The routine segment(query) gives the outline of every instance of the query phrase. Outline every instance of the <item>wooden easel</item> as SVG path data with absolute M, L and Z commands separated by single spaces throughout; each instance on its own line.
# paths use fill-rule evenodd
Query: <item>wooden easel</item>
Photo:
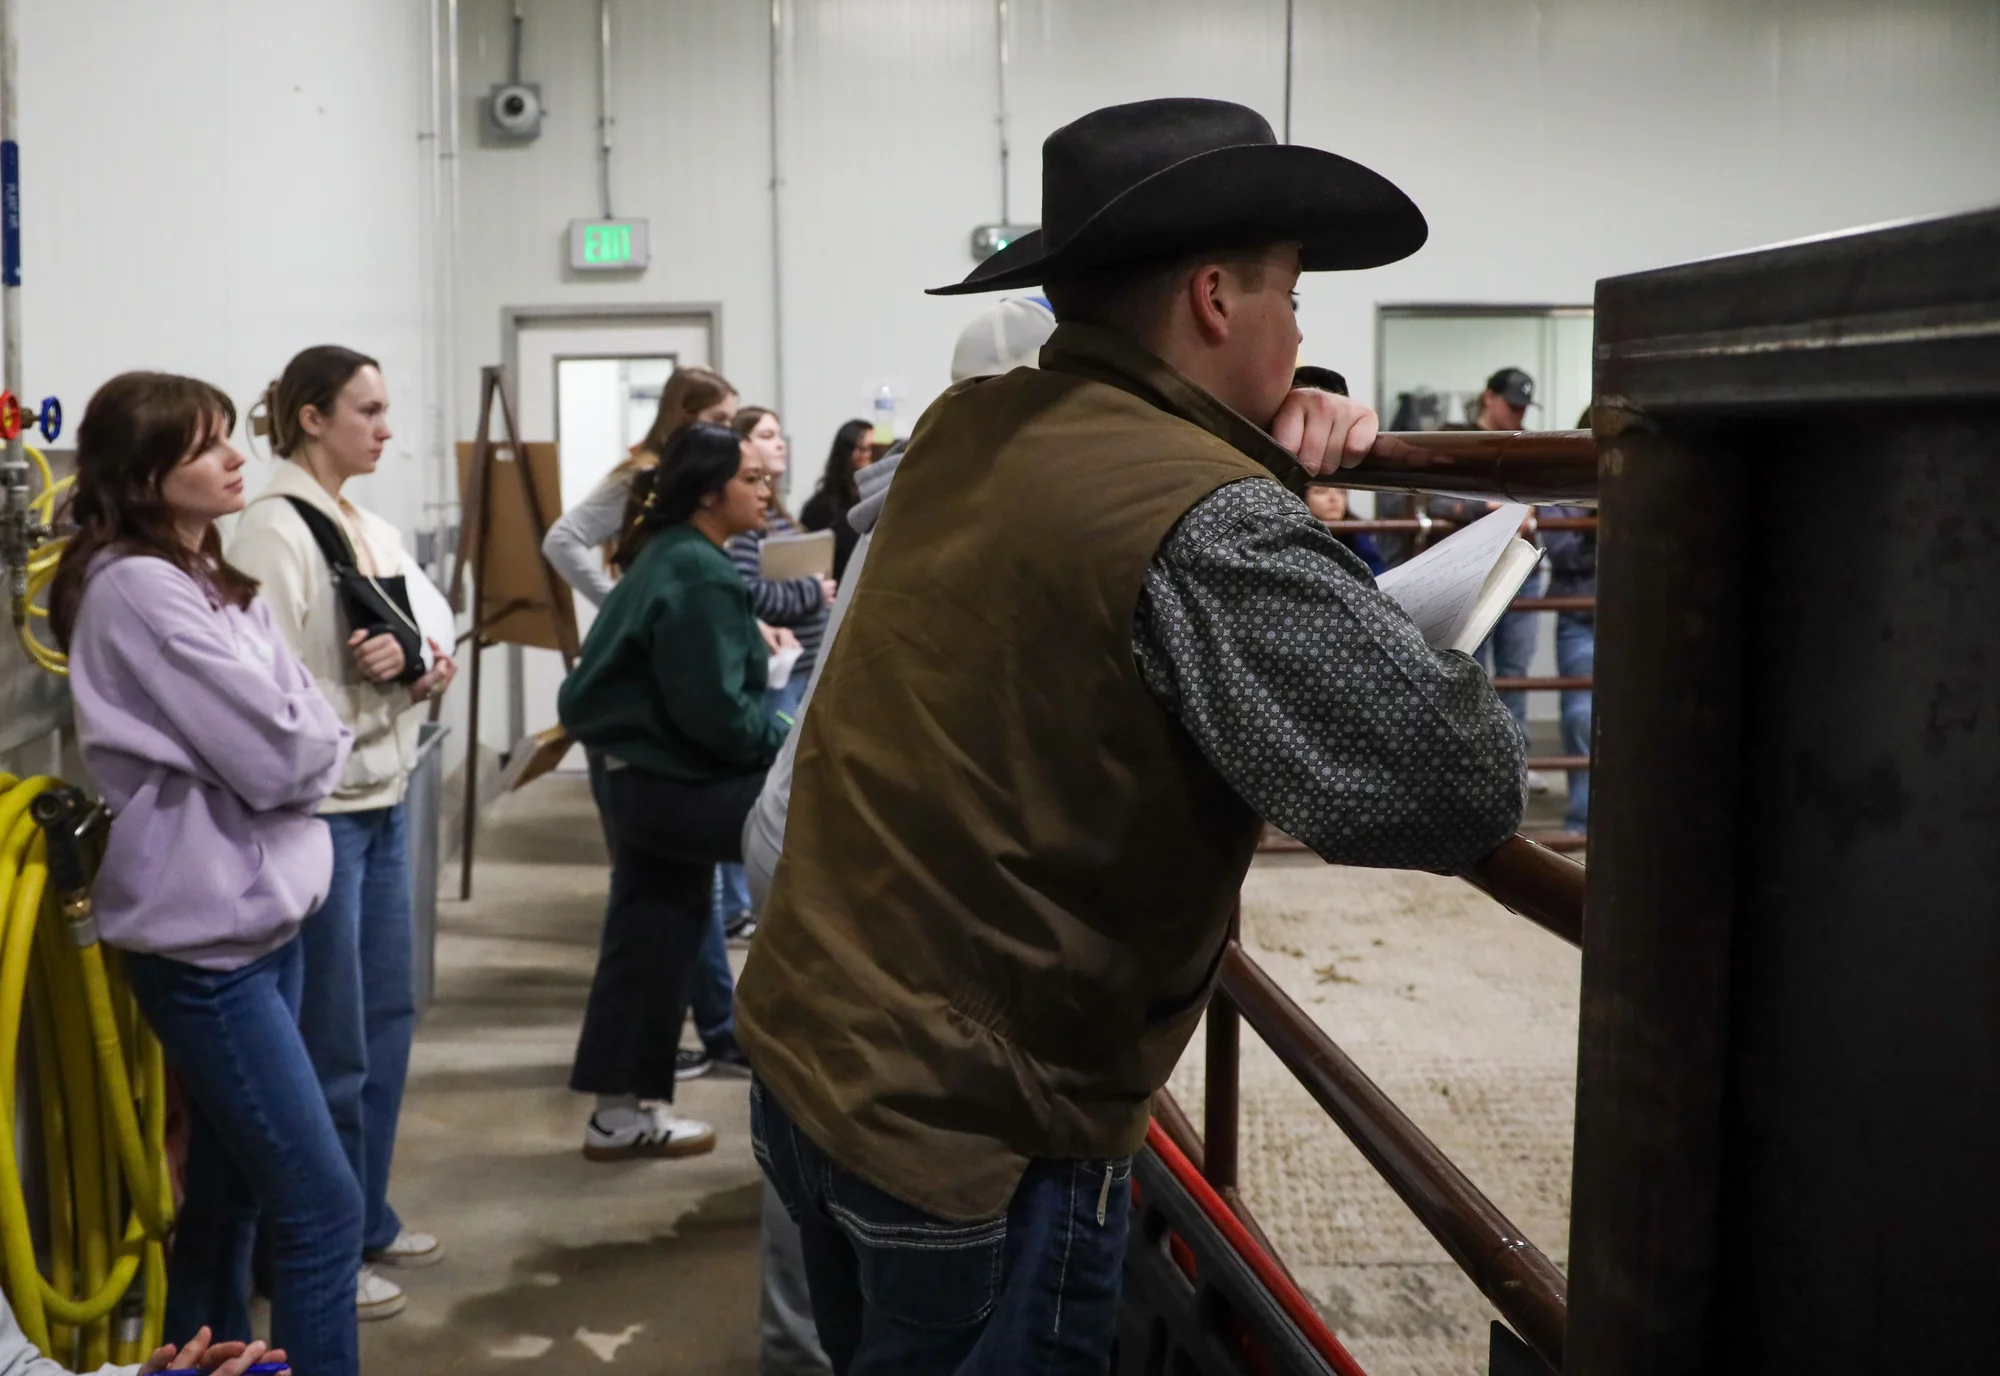
M 472 539 L 460 539 L 448 596 L 455 610 L 465 611 L 465 579 L 469 561 L 472 565 L 471 628 L 459 640 L 470 643 L 470 699 L 462 819 L 461 901 L 471 897 L 477 815 L 482 648 L 516 637 L 488 637 L 497 624 L 533 607 L 531 600 L 520 596 L 489 604 L 495 466 L 503 453 L 512 456 L 533 538 L 533 559 L 548 597 L 555 645 L 563 657 L 566 669 L 573 667 L 579 648 L 571 601 L 539 549 L 549 523 L 548 508 L 543 507 L 527 446 L 521 441 L 507 379 L 502 367 L 482 367 L 479 418 L 472 454 L 470 483 L 463 497 L 462 532 L 470 532 Z M 492 439 L 492 420 L 497 402 L 505 440 L 497 445 Z

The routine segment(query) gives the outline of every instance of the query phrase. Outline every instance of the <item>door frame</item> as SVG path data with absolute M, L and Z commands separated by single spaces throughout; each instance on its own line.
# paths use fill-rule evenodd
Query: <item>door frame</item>
M 501 311 L 501 362 L 511 386 L 518 374 L 521 332 L 525 329 L 554 326 L 572 326 L 582 328 L 613 323 L 642 323 L 649 320 L 703 320 L 707 326 L 711 347 L 710 368 L 723 373 L 724 343 L 722 303 L 714 301 L 699 302 L 633 303 L 607 303 L 587 305 L 502 306 Z
M 706 324 L 710 345 L 709 367 L 721 373 L 724 354 L 723 309 L 719 301 L 686 302 L 614 302 L 587 304 L 504 306 L 500 308 L 501 362 L 512 404 L 518 406 L 521 332 L 534 328 L 570 326 L 580 328 L 618 324 L 641 324 L 651 321 L 700 322 Z M 507 646 L 506 679 L 508 687 L 509 751 L 524 739 L 526 733 L 525 660 L 520 645 Z

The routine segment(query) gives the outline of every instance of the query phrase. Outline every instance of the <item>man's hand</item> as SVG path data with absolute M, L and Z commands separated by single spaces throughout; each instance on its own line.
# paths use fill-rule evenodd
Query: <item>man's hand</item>
M 139 1369 L 139 1376 L 155 1376 L 166 1371 L 199 1370 L 214 1376 L 240 1376 L 258 1362 L 283 1364 L 287 1357 L 282 1349 L 269 1349 L 263 1341 L 211 1343 L 211 1329 L 205 1326 L 181 1349 L 169 1343 L 156 1350 Z
M 392 682 L 402 673 L 405 665 L 404 653 L 400 644 L 394 636 L 384 632 L 369 638 L 365 630 L 355 630 L 346 643 L 352 651 L 358 668 L 368 678 L 379 683 Z
M 1288 394 L 1272 422 L 1271 433 L 1280 445 L 1295 455 L 1304 471 L 1315 476 L 1356 465 L 1368 452 L 1378 433 L 1379 421 L 1372 409 L 1354 399 L 1314 389 L 1295 389 Z

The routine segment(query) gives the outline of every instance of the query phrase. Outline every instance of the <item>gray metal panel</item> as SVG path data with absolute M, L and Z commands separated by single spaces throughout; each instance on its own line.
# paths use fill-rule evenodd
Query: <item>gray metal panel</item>
M 4 639 L 0 639 L 0 754 L 45 739 L 50 733 L 69 724 L 72 712 L 66 680 L 45 672 L 29 660 L 16 642 L 10 622 L 6 623 Z
M 1682 1376 L 1805 1369 L 1831 1376 L 1991 1369 L 1991 1279 L 2000 1273 L 2000 1181 L 1989 1161 L 2000 1132 L 2000 847 L 2000 725 L 1990 656 L 2000 613 L 2000 488 L 1989 479 L 2000 440 L 2000 212 L 1986 211 L 1769 249 L 1599 284 L 1601 516 L 1596 724 L 1571 1244 L 1570 1376 Z
M 2000 256 L 1994 253 L 2000 209 L 1832 236 L 1606 280 L 1597 287 L 1598 404 L 1656 412 L 2000 397 Z

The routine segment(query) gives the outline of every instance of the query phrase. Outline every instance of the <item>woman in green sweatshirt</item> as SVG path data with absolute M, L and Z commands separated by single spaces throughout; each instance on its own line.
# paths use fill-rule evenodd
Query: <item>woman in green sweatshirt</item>
M 573 736 L 607 757 L 606 820 L 616 842 L 604 935 L 571 1077 L 572 1089 L 597 1096 L 583 1151 L 593 1161 L 697 1154 L 713 1149 L 712 1128 L 672 1113 L 675 1055 L 708 916 L 713 866 L 740 859 L 740 830 L 786 729 L 764 706 L 768 654 L 744 586 L 723 547 L 730 536 L 761 526 L 770 482 L 758 457 L 727 427 L 697 422 L 678 431 L 662 456 L 652 493 L 621 553 L 626 571 L 607 597 L 559 698 L 560 719 Z

